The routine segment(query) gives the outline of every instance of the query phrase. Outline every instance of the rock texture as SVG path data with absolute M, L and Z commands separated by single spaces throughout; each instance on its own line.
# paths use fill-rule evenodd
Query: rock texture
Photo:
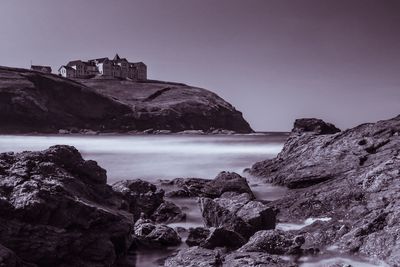
M 176 246 L 181 243 L 181 239 L 177 232 L 173 229 L 165 225 L 154 224 L 151 220 L 139 219 L 134 226 L 134 239 L 136 243 L 136 247 L 145 248 L 158 248 L 172 246 Z
M 0 159 L 0 243 L 6 245 L 7 249 L 0 247 L 1 254 L 7 255 L 1 258 L 12 266 L 19 258 L 23 261 L 41 266 L 109 266 L 117 262 L 119 258 L 123 257 L 130 247 L 133 220 L 132 215 L 120 209 L 122 200 L 106 183 L 106 171 L 100 167 L 93 161 L 85 161 L 75 148 L 67 146 L 55 146 L 41 152 L 1 153 Z M 7 250 L 14 251 L 15 255 Z
M 316 120 L 303 120 L 295 126 L 281 153 L 274 159 L 256 163 L 250 171 L 252 174 L 264 177 L 267 181 L 299 189 L 291 191 L 286 197 L 270 204 L 281 210 L 277 218 L 284 221 L 293 221 L 310 217 L 328 217 L 332 219 L 328 222 L 318 222 L 299 231 L 305 236 L 305 247 L 317 246 L 321 248 L 332 246 L 345 252 L 356 253 L 369 257 L 386 261 L 390 266 L 400 265 L 400 257 L 398 253 L 400 246 L 400 238 L 398 234 L 400 213 L 400 115 L 398 117 L 373 123 L 364 124 L 338 133 L 335 127 L 318 121 L 319 126 L 315 126 Z
M 197 178 L 177 178 L 165 184 L 167 185 L 175 187 L 167 193 L 167 196 L 172 197 L 201 197 L 216 198 L 221 196 L 224 192 L 246 193 L 252 198 L 254 198 L 253 192 L 251 190 L 248 184 L 246 179 L 238 174 L 233 172 L 227 172 L 223 171 L 216 176 L 213 180 Z
M 258 230 L 269 229 L 273 229 L 275 226 L 275 213 L 272 208 L 257 201 L 253 201 L 247 193 L 239 194 L 226 192 L 221 197 L 216 199 L 204 198 L 200 198 L 200 207 L 205 224 L 208 227 L 212 227 L 223 228 L 227 230 L 235 232 L 245 239 L 247 239 Z

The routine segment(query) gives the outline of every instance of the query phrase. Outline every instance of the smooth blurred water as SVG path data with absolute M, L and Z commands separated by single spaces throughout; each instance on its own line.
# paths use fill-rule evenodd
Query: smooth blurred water
M 180 177 L 195 177 L 212 179 L 221 171 L 235 171 L 241 173 L 243 169 L 258 161 L 273 157 L 281 150 L 286 135 L 270 134 L 266 135 L 140 135 L 134 135 L 84 136 L 80 135 L 30 136 L 0 136 L 0 152 L 12 151 L 17 152 L 24 151 L 42 150 L 57 144 L 73 145 L 81 152 L 85 159 L 94 159 L 107 171 L 109 183 L 124 179 L 142 178 L 149 181 L 156 181 L 160 179 L 170 179 Z

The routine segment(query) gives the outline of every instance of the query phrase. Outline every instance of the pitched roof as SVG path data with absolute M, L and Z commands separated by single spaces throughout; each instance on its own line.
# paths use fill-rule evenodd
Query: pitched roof
M 71 61 L 66 65 L 70 67 L 70 66 L 74 66 L 80 63 L 80 64 L 84 64 L 85 63 L 80 60 L 72 60 L 74 61 Z
M 118 54 L 116 54 L 113 60 L 120 60 L 121 59 Z
M 109 60 L 108 57 L 103 57 L 105 58 L 100 58 L 89 60 L 89 62 L 93 62 L 102 63 L 105 61 Z

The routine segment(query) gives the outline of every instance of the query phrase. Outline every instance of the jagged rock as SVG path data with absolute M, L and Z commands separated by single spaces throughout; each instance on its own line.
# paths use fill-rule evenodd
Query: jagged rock
M 298 265 L 283 259 L 281 257 L 274 255 L 270 255 L 263 252 L 233 252 L 225 257 L 223 266 L 230 267 L 245 267 L 243 266 L 250 267 L 297 267 Z
M 187 249 L 180 250 L 176 256 L 168 258 L 163 265 L 166 267 L 222 267 L 222 258 L 219 252 L 214 250 L 207 249 L 195 246 Z
M 166 201 L 160 205 L 153 213 L 150 218 L 157 223 L 166 223 L 179 222 L 185 219 L 186 218 L 186 214 L 182 212 L 182 211 L 178 206 L 171 202 L 167 201 Z
M 172 246 L 176 246 L 181 243 L 181 239 L 176 231 L 170 227 L 165 225 L 155 224 L 151 220 L 143 219 L 139 219 L 134 226 L 134 239 L 138 247 L 154 248 L 158 248 Z
M 203 198 L 200 199 L 200 207 L 204 221 L 206 226 L 211 227 L 221 227 L 239 234 L 244 238 L 248 238 L 258 230 L 269 229 L 273 229 L 275 226 L 275 212 L 269 207 L 259 202 L 250 200 L 250 196 L 246 193 L 233 195 L 230 193 L 226 193 L 222 195 L 222 197 L 217 199 Z
M 85 161 L 74 147 L 67 146 L 54 146 L 40 152 L 4 153 L 0 154 L 0 243 L 4 244 L 24 261 L 41 266 L 110 266 L 120 257 L 124 255 L 131 245 L 132 215 L 123 211 L 119 210 L 122 200 L 106 183 L 106 172 L 93 161 Z
M 162 189 L 158 189 L 155 185 L 137 178 L 136 180 L 126 180 L 117 182 L 112 185 L 113 190 L 121 193 L 123 197 L 127 204 L 127 210 L 133 214 L 136 221 L 140 216 L 142 212 L 149 218 L 164 202 L 164 192 Z
M 238 174 L 233 172 L 221 172 L 212 180 L 197 178 L 179 178 L 175 179 L 168 183 L 168 185 L 172 185 L 178 188 L 177 190 L 168 193 L 167 196 L 172 197 L 204 197 L 215 198 L 220 197 L 223 193 L 227 192 L 244 193 L 248 193 L 253 199 L 254 196 L 248 184 L 246 179 Z
M 197 227 L 195 228 L 190 228 L 189 230 L 189 234 L 186 240 L 186 244 L 189 246 L 198 246 L 204 242 L 210 234 L 210 230 L 206 228 L 202 227 Z
M 291 134 L 283 149 L 276 158 L 257 163 L 251 168 L 251 173 L 263 177 L 268 181 L 294 188 L 303 188 L 289 191 L 287 196 L 269 204 L 280 210 L 279 218 L 286 222 L 302 220 L 312 217 L 327 217 L 332 218 L 331 222 L 312 225 L 298 231 L 305 235 L 305 246 L 311 246 L 315 244 L 322 249 L 332 246 L 349 253 L 355 253 L 378 260 L 383 260 L 390 266 L 400 265 L 400 258 L 396 252 L 400 249 L 400 239 L 398 233 L 400 199 L 398 192 L 400 185 L 400 137 L 400 115 L 392 119 L 362 125 L 338 133 L 321 135 L 306 132 L 300 133 L 296 132 Z
M 302 118 L 304 119 L 299 119 L 295 120 L 294 127 L 291 132 L 297 133 L 312 132 L 316 134 L 322 135 L 327 134 L 334 134 L 340 132 L 341 130 L 339 129 L 334 125 L 330 123 L 327 123 L 322 120 L 313 118 Z
M 304 237 L 298 236 L 294 236 L 286 232 L 279 230 L 262 230 L 264 231 L 259 231 L 254 234 L 245 245 L 244 245 L 237 251 L 244 252 L 263 252 L 269 254 L 277 255 L 292 254 L 297 254 L 301 253 L 301 246 L 305 242 Z

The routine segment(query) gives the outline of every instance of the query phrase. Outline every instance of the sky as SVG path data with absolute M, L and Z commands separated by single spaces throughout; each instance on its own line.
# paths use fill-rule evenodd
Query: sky
M 254 129 L 260 131 L 286 131 L 291 129 L 295 119 L 302 117 L 317 117 L 333 123 L 343 129 L 362 123 L 393 117 L 400 114 L 400 1 L 392 0 L 180 0 L 18 0 L 0 0 L 0 65 L 29 68 L 31 60 L 36 65 L 51 65 L 54 71 L 71 60 L 112 57 L 117 53 L 133 62 L 142 61 L 147 64 L 149 79 L 182 82 L 214 91 L 241 111 Z

